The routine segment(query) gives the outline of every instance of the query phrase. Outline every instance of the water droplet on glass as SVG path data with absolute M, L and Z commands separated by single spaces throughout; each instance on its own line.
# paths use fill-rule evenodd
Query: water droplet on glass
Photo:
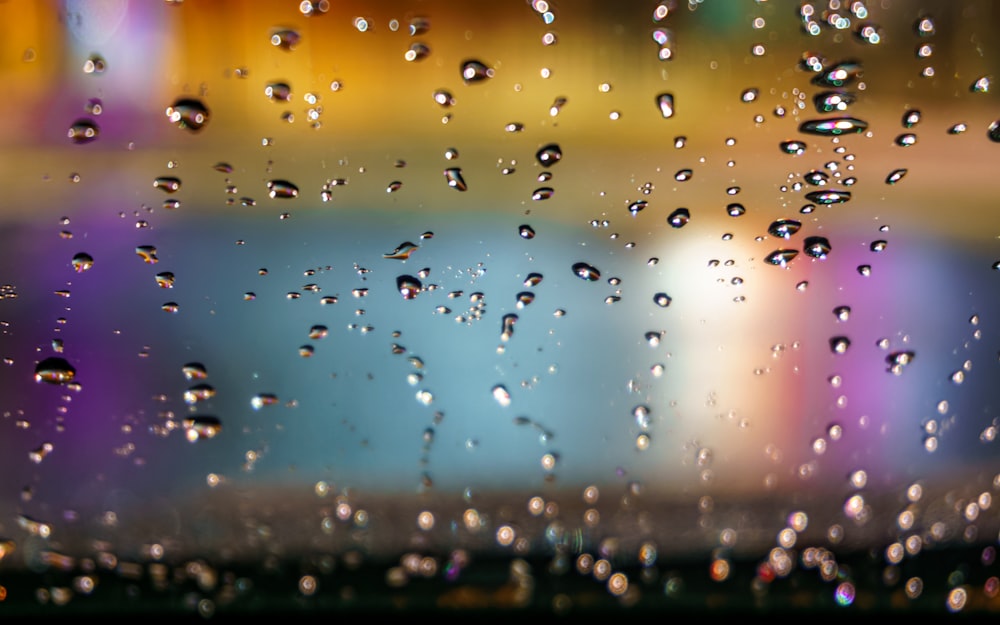
M 674 176 L 675 180 L 679 182 L 687 181 L 691 179 L 693 175 L 693 171 L 690 169 L 681 169 L 676 172 Z
M 840 117 L 838 118 L 832 118 L 806 121 L 799 125 L 799 131 L 801 132 L 823 136 L 837 136 L 852 133 L 860 133 L 864 131 L 868 128 L 867 122 L 859 119 L 848 117 Z
M 430 55 L 430 49 L 426 44 L 419 42 L 414 42 L 404 54 L 404 59 L 409 62 L 413 62 L 420 61 L 426 58 Z
M 550 187 L 541 187 L 532 192 L 532 200 L 539 201 L 550 199 L 554 194 L 554 189 Z
M 668 216 L 667 221 L 673 228 L 680 228 L 686 225 L 690 220 L 690 213 L 688 209 L 684 208 L 679 208 L 675 210 Z
M 79 119 L 72 124 L 67 134 L 68 138 L 74 143 L 80 145 L 89 143 L 97 139 L 100 133 L 100 128 L 96 123 L 88 119 Z
M 902 134 L 896 137 L 895 144 L 902 147 L 909 147 L 913 145 L 917 142 L 917 135 L 910 133 L 905 133 L 907 134 Z
M 543 278 L 542 274 L 536 273 L 530 273 L 525 279 L 523 283 L 524 287 L 532 287 L 536 286 L 541 283 Z
M 672 300 L 670 296 L 663 292 L 659 292 L 654 295 L 653 300 L 656 305 L 662 308 L 666 308 L 671 304 Z
M 804 174 L 803 179 L 809 184 L 815 186 L 821 186 L 826 184 L 829 179 L 829 175 L 824 172 L 816 170 L 814 170 Z
M 948 134 L 956 135 L 961 134 L 967 131 L 967 124 L 963 123 L 957 123 L 948 128 Z
M 191 442 L 213 438 L 221 432 L 222 428 L 221 422 L 218 418 L 210 416 L 196 416 L 183 419 L 183 424 L 186 439 Z
M 852 309 L 848 306 L 838 306 L 833 309 L 833 313 L 838 320 L 838 321 L 845 322 L 848 320 Z
M 156 247 L 149 245 L 143 245 L 141 246 L 137 246 L 135 250 L 136 254 L 147 264 L 154 264 L 158 262 Z
M 511 401 L 511 397 L 509 392 L 504 385 L 495 385 L 492 390 L 492 395 L 499 405 L 506 407 L 510 405 Z
M 885 250 L 888 244 L 886 240 L 877 240 L 872 242 L 870 246 L 871 251 L 876 252 L 881 252 Z
M 799 221 L 790 219 L 780 219 L 771 223 L 768 228 L 768 233 L 772 236 L 788 239 L 789 238 L 800 230 L 802 224 Z
M 298 45 L 301 40 L 301 36 L 297 31 L 290 29 L 282 29 L 272 32 L 270 39 L 271 45 L 287 51 L 291 51 Z
M 463 177 L 461 168 L 449 168 L 444 170 L 444 175 L 446 179 L 448 186 L 459 191 L 467 191 L 467 186 Z
M 478 83 L 486 80 L 494 76 L 494 70 L 488 67 L 478 60 L 467 60 L 461 64 L 461 77 L 466 84 Z
M 850 341 L 847 337 L 841 336 L 830 338 L 829 344 L 831 349 L 834 353 L 841 354 L 845 353 L 850 346 Z
M 509 340 L 512 336 L 514 331 L 514 327 L 518 319 L 518 315 L 509 313 L 502 317 L 501 322 L 501 340 L 505 342 Z
M 155 275 L 155 279 L 157 284 L 160 288 L 173 288 L 175 281 L 175 275 L 171 272 L 161 272 Z
M 534 238 L 536 233 L 530 225 L 524 224 L 519 227 L 519 235 L 524 239 L 529 240 Z
M 267 84 L 264 91 L 266 97 L 273 102 L 287 102 L 291 100 L 292 96 L 292 91 L 290 85 L 284 82 L 276 82 Z
M 279 401 L 278 397 L 272 393 L 258 393 L 251 398 L 251 407 L 255 410 L 260 410 L 263 408 L 276 405 Z
M 181 187 L 181 181 L 179 178 L 162 176 L 157 178 L 153 182 L 153 187 L 161 190 L 167 193 L 176 193 Z
M 732 217 L 738 217 L 744 215 L 746 211 L 745 207 L 741 204 L 737 203 L 729 203 L 726 208 L 728 214 Z
M 453 106 L 456 102 L 451 92 L 441 89 L 433 91 L 433 98 L 436 103 L 445 108 Z
M 911 351 L 898 351 L 889 354 L 886 358 L 886 362 L 889 364 L 888 370 L 895 375 L 899 375 L 903 372 L 904 367 L 912 363 L 915 357 L 915 353 Z
M 900 169 L 895 169 L 886 177 L 885 182 L 886 184 L 891 185 L 895 184 L 898 182 L 907 174 L 908 170 L 904 168 Z
M 808 256 L 819 259 L 825 259 L 831 250 L 830 242 L 825 238 L 817 236 L 810 236 L 805 239 L 803 250 Z
M 919 110 L 912 109 L 905 112 L 902 118 L 902 124 L 904 128 L 912 128 L 920 122 L 922 115 Z
M 166 115 L 169 121 L 179 128 L 187 130 L 191 132 L 197 132 L 201 130 L 209 120 L 210 116 L 208 108 L 199 100 L 191 98 L 179 98 L 170 106 L 166 108 Z
M 601 275 L 598 269 L 584 262 L 578 262 L 573 265 L 572 268 L 573 273 L 582 279 L 588 281 L 598 281 Z
M 823 113 L 840 112 L 845 111 L 848 107 L 856 102 L 856 97 L 853 93 L 838 91 L 827 91 L 814 95 L 813 100 L 814 106 L 818 113 Z
M 754 101 L 758 98 L 759 94 L 759 89 L 755 88 L 747 88 L 742 92 L 740 97 L 741 101 L 745 103 L 749 103 Z
M 202 363 L 196 362 L 190 362 L 182 366 L 182 373 L 187 380 L 205 379 L 208 375 L 206 367 Z
M 404 299 L 410 300 L 415 298 L 423 288 L 422 282 L 415 277 L 408 275 L 400 275 L 396 281 L 398 290 Z
M 988 130 L 988 136 L 991 141 L 996 142 L 1000 142 L 1000 120 L 996 120 L 989 125 Z
M 83 69 L 84 73 L 91 74 L 101 74 L 105 72 L 107 68 L 107 64 L 104 58 L 97 54 L 93 54 L 84 62 Z
M 538 163 L 544 167 L 550 167 L 561 160 L 562 156 L 562 151 L 559 145 L 554 143 L 550 143 L 540 148 L 535 155 Z
M 278 180 L 269 180 L 266 185 L 269 190 L 269 197 L 277 199 L 289 199 L 296 198 L 299 193 L 298 187 L 294 184 L 286 180 Z
M 787 154 L 796 155 L 796 156 L 804 154 L 807 147 L 806 144 L 800 141 L 791 140 L 782 142 L 779 145 L 780 149 Z
M 629 212 L 634 216 L 646 208 L 648 204 L 648 202 L 644 200 L 638 200 L 631 203 L 628 207 Z
M 669 93 L 661 93 L 656 98 L 656 102 L 661 114 L 665 118 L 671 118 L 674 114 L 674 96 Z
M 851 199 L 851 193 L 846 191 L 834 190 L 826 190 L 822 191 L 816 191 L 810 192 L 805 195 L 806 199 L 817 204 L 829 205 L 846 202 Z
M 764 260 L 769 264 L 776 266 L 785 267 L 793 259 L 798 255 L 798 251 L 793 249 L 778 249 L 767 255 Z
M 974 93 L 988 93 L 990 89 L 992 80 L 990 76 L 983 76 L 974 81 L 970 86 L 970 91 Z
M 408 241 L 402 243 L 391 252 L 383 254 L 383 258 L 390 259 L 406 260 L 420 247 Z
M 76 373 L 75 368 L 70 365 L 68 361 L 60 357 L 50 357 L 40 361 L 36 366 L 34 376 L 36 382 L 45 382 L 51 384 L 65 384 L 71 382 L 75 379 Z
M 94 260 L 92 256 L 82 252 L 77 254 L 73 257 L 71 262 L 74 269 L 77 273 L 81 273 L 91 269 L 94 263 Z
M 861 64 L 851 61 L 840 63 L 825 71 L 819 73 L 812 79 L 812 83 L 819 86 L 834 87 L 842 87 L 852 83 L 864 73 Z

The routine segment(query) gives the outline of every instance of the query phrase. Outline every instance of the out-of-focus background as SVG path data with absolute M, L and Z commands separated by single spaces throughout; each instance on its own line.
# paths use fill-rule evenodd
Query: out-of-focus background
M 853 2 L 409 2 L 5 1 L 0 4 L 0 73 L 9 90 L 2 106 L 0 233 L 0 539 L 9 537 L 7 563 L 44 569 L 42 553 L 149 553 L 149 545 L 225 558 L 270 537 L 254 519 L 271 511 L 312 520 L 284 546 L 294 550 L 344 524 L 370 531 L 369 549 L 407 544 L 411 532 L 484 530 L 487 545 L 509 547 L 496 526 L 512 510 L 550 521 L 582 505 L 587 533 L 659 538 L 661 552 L 768 546 L 793 513 L 813 514 L 810 532 L 834 543 L 854 537 L 873 549 L 902 531 L 942 544 L 987 521 L 997 473 L 997 300 L 996 132 L 997 7 L 987 1 Z M 635 528 L 586 516 L 600 498 L 619 517 L 639 498 L 654 508 Z M 948 532 L 899 525 L 904 509 L 936 513 Z

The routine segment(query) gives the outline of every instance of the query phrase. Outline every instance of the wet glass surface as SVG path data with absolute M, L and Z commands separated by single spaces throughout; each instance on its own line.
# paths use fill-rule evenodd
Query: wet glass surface
M 995 185 L 1000 116 L 992 81 L 1000 61 L 997 6 L 988 1 L 497 2 L 226 2 L 106 0 L 39 3 L 2 2 L 4 75 L 0 279 L 0 613 L 46 616 L 164 612 L 212 619 L 277 612 L 468 615 L 499 608 L 548 616 L 644 613 L 990 614 L 998 608 L 998 421 L 1000 230 Z

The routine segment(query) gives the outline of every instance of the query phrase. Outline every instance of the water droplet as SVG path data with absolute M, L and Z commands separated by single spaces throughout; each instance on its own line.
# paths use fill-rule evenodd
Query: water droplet
M 803 250 L 808 256 L 819 259 L 825 259 L 831 250 L 831 246 L 829 242 L 826 238 L 818 236 L 810 236 L 805 239 Z
M 497 385 L 492 388 L 492 395 L 499 405 L 506 407 L 510 405 L 511 401 L 511 397 L 509 392 L 504 385 Z
M 533 293 L 525 291 L 517 294 L 516 299 L 516 306 L 518 309 L 522 309 L 527 306 L 533 302 L 535 297 Z
M 536 233 L 530 225 L 524 224 L 519 227 L 519 235 L 524 239 L 529 240 L 534 238 Z
M 804 174 L 803 179 L 809 184 L 815 186 L 823 186 L 829 181 L 829 175 L 824 172 L 816 170 L 814 170 Z
M 846 202 L 851 199 L 851 193 L 846 191 L 834 190 L 826 190 L 822 191 L 816 191 L 810 192 L 805 195 L 806 199 L 817 204 L 829 205 Z
M 661 93 L 656 98 L 656 102 L 661 114 L 665 118 L 671 118 L 674 114 L 675 109 L 674 106 L 674 96 L 669 93 Z
M 84 62 L 83 69 L 84 73 L 91 74 L 101 74 L 105 72 L 107 68 L 107 64 L 104 58 L 97 54 L 93 54 Z
M 912 351 L 898 351 L 889 354 L 886 358 L 886 361 L 889 365 L 888 370 L 895 375 L 900 375 L 905 367 L 913 362 L 916 354 Z
M 404 299 L 410 300 L 415 298 L 423 288 L 421 281 L 415 277 L 408 275 L 400 275 L 396 281 L 398 290 Z
M 74 269 L 77 273 L 81 273 L 91 269 L 94 263 L 94 260 L 92 256 L 82 252 L 77 254 L 73 257 L 71 262 Z
M 789 238 L 800 230 L 802 224 L 799 221 L 790 219 L 780 219 L 771 223 L 768 228 L 768 233 L 772 236 L 779 237 L 785 239 Z
M 902 147 L 909 147 L 913 145 L 917 142 L 917 135 L 910 133 L 905 133 L 907 134 L 902 134 L 896 137 L 895 144 Z
M 690 180 L 693 176 L 693 171 L 690 169 L 681 169 L 676 172 L 674 176 L 675 180 L 679 182 L 684 182 Z
M 997 121 L 992 122 L 988 128 L 988 136 L 991 141 L 996 142 L 1000 142 L 1000 120 L 995 120 Z
M 294 184 L 286 180 L 277 179 L 268 181 L 266 185 L 269 190 L 269 196 L 274 199 L 292 199 L 297 197 L 299 193 L 298 187 Z
M 67 134 L 68 138 L 75 144 L 81 145 L 89 143 L 97 139 L 100 133 L 100 128 L 94 121 L 87 119 L 79 119 L 72 124 Z
M 266 407 L 278 404 L 279 400 L 275 394 L 271 393 L 258 393 L 251 398 L 251 407 L 255 410 L 260 410 Z
M 431 51 L 429 47 L 425 44 L 420 42 L 414 42 L 404 54 L 404 59 L 409 62 L 413 62 L 420 61 L 428 57 Z
M 136 254 L 141 257 L 146 264 L 154 264 L 158 262 L 156 247 L 149 245 L 143 245 L 141 246 L 137 246 L 135 250 Z
M 459 191 L 467 191 L 467 186 L 463 177 L 461 168 L 449 168 L 444 170 L 444 175 L 446 179 L 448 186 Z
M 267 84 L 264 91 L 266 97 L 273 102 L 287 102 L 291 100 L 292 96 L 292 91 L 290 85 L 284 82 L 275 82 Z
M 983 76 L 974 81 L 970 86 L 970 91 L 974 93 L 988 93 L 990 89 L 992 80 L 991 76 Z
M 807 147 L 806 144 L 800 141 L 791 140 L 782 142 L 779 145 L 780 149 L 787 154 L 796 155 L 796 156 L 804 154 Z
M 554 143 L 550 143 L 540 148 L 535 155 L 538 163 L 544 167 L 550 167 L 561 160 L 562 156 L 562 152 L 560 146 Z
M 902 124 L 904 128 L 912 128 L 920 122 L 922 115 L 920 111 L 915 109 L 912 109 L 905 112 L 902 118 Z
M 391 252 L 383 254 L 383 258 L 390 259 L 406 260 L 420 247 L 408 241 L 402 243 Z
M 518 319 L 518 315 L 512 313 L 508 313 L 502 317 L 501 322 L 502 329 L 501 334 L 501 340 L 505 342 L 509 340 L 512 336 L 514 331 L 514 327 Z
M 523 283 L 525 287 L 532 287 L 536 286 L 541 283 L 543 278 L 542 274 L 536 273 L 530 273 L 525 279 Z
M 170 301 L 172 302 L 167 302 L 160 306 L 162 311 L 174 314 L 179 312 L 179 304 L 176 302 Z
M 466 84 L 470 84 L 482 82 L 494 76 L 494 70 L 488 67 L 478 60 L 467 60 L 461 64 L 461 77 Z
M 690 213 L 688 209 L 684 208 L 679 208 L 675 210 L 668 216 L 667 221 L 673 228 L 681 228 L 690 222 Z
M 670 296 L 663 292 L 659 292 L 654 295 L 653 300 L 656 305 L 662 308 L 666 308 L 671 304 L 672 300 Z
M 199 100 L 191 98 L 179 98 L 170 106 L 166 108 L 166 115 L 169 121 L 179 128 L 187 130 L 194 133 L 199 131 L 209 122 L 210 114 L 208 108 Z
M 181 181 L 179 178 L 162 176 L 157 178 L 153 181 L 153 187 L 171 194 L 177 192 L 181 187 Z
M 788 263 L 798 255 L 798 251 L 793 249 L 778 249 L 767 255 L 764 260 L 769 264 L 782 267 L 786 267 Z
M 759 94 L 759 89 L 755 88 L 747 88 L 742 92 L 740 97 L 741 101 L 745 103 L 749 103 L 754 101 L 758 98 Z
M 541 187 L 532 192 L 532 200 L 539 201 L 550 199 L 554 194 L 554 189 L 550 187 Z
M 155 275 L 155 279 L 157 284 L 160 288 L 173 288 L 175 281 L 175 275 L 171 272 L 162 272 Z
M 183 395 L 184 402 L 190 405 L 196 404 L 200 402 L 209 400 L 216 395 L 216 389 L 212 386 L 208 384 L 199 384 L 186 389 Z
M 387 187 L 386 192 L 389 193 L 393 193 L 397 191 L 401 188 L 403 183 L 400 181 L 391 181 Z
M 222 428 L 221 422 L 218 418 L 210 416 L 196 416 L 183 419 L 183 424 L 186 439 L 191 442 L 213 438 L 221 432 Z
M 884 240 L 877 240 L 872 242 L 870 247 L 871 251 L 876 253 L 884 251 L 886 248 L 888 243 Z
M 598 269 L 584 262 L 578 262 L 573 265 L 572 268 L 573 273 L 582 279 L 588 281 L 598 281 L 601 275 Z
M 865 277 L 869 277 L 871 274 L 871 266 L 866 264 L 857 266 L 857 270 L 859 274 Z
M 190 362 L 182 366 L 182 373 L 187 380 L 205 379 L 208 375 L 206 367 L 202 363 L 196 362 Z
M 745 207 L 741 204 L 737 203 L 729 203 L 726 208 L 728 214 L 732 217 L 738 217 L 744 215 L 746 211 Z
M 848 306 L 838 306 L 833 309 L 833 313 L 837 319 L 841 322 L 846 322 L 849 318 L 852 309 Z
M 40 361 L 36 366 L 34 376 L 36 382 L 45 382 L 51 384 L 64 384 L 72 382 L 75 378 L 76 374 L 75 368 L 70 365 L 68 361 L 60 357 L 50 357 Z
M 450 91 L 439 89 L 433 92 L 433 98 L 435 102 L 444 108 L 448 108 L 454 105 L 456 101 Z
M 644 200 L 638 200 L 631 203 L 628 207 L 629 212 L 634 216 L 636 215 L 647 207 L 648 202 Z
M 829 343 L 831 349 L 834 353 L 841 354 L 845 353 L 850 346 L 850 340 L 844 336 L 838 336 L 830 339 Z
M 863 74 L 862 66 L 859 63 L 850 61 L 840 63 L 825 71 L 819 73 L 812 79 L 812 83 L 819 86 L 834 87 L 842 87 L 852 83 Z
M 895 184 L 901 180 L 908 172 L 906 168 L 892 170 L 885 180 L 885 184 L 891 185 Z
M 799 127 L 799 131 L 801 132 L 823 136 L 837 136 L 850 133 L 860 133 L 864 131 L 868 128 L 868 123 L 857 118 L 845 117 L 811 120 L 803 122 Z
M 818 113 L 844 112 L 848 107 L 856 102 L 856 96 L 850 92 L 836 91 L 826 91 L 815 95 L 812 100 Z
M 270 39 L 271 45 L 287 51 L 293 50 L 301 41 L 301 35 L 297 31 L 290 29 L 280 29 L 272 32 Z
M 967 128 L 967 124 L 959 122 L 953 125 L 948 129 L 948 134 L 957 135 L 966 132 Z

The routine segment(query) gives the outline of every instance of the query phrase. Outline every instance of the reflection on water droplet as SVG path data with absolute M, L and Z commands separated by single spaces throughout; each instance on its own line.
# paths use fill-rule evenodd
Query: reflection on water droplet
M 868 123 L 859 119 L 848 117 L 841 117 L 837 118 L 832 118 L 816 120 L 808 120 L 799 125 L 799 131 L 805 133 L 823 136 L 837 136 L 850 133 L 860 133 L 864 131 L 868 128 Z
M 908 170 L 904 168 L 900 169 L 895 169 L 886 177 L 885 182 L 887 184 L 892 185 L 896 183 L 902 179 L 908 172 Z
M 845 322 L 850 318 L 851 308 L 848 306 L 838 306 L 833 309 L 833 313 L 839 321 Z
M 550 199 L 554 194 L 554 189 L 550 187 L 541 187 L 532 192 L 532 200 L 539 201 Z
M 988 93 L 991 86 L 991 76 L 983 76 L 974 81 L 970 86 L 970 91 L 974 93 Z
M 461 168 L 449 168 L 444 170 L 444 175 L 446 179 L 448 186 L 459 191 L 467 191 L 467 186 L 463 177 Z
M 803 250 L 808 256 L 819 259 L 825 259 L 831 250 L 830 242 L 825 238 L 817 236 L 810 236 L 805 239 Z
M 905 133 L 907 134 L 902 134 L 896 137 L 895 144 L 902 147 L 909 147 L 913 145 L 917 142 L 917 135 L 910 133 Z
M 74 143 L 80 145 L 89 143 L 97 139 L 100 133 L 100 128 L 94 121 L 87 119 L 79 119 L 72 124 L 67 134 L 68 138 Z
M 184 419 L 183 424 L 186 439 L 191 442 L 213 438 L 221 432 L 222 428 L 221 422 L 218 418 L 210 416 L 197 416 Z
M 780 219 L 771 223 L 768 228 L 768 233 L 772 236 L 788 239 L 789 238 L 800 230 L 802 224 L 799 221 L 790 219 Z
M 496 385 L 492 390 L 492 394 L 494 398 L 501 406 L 506 407 L 510 405 L 511 401 L 511 396 L 505 386 L 501 385 Z
M 415 298 L 423 288 L 421 281 L 415 277 L 408 275 L 400 275 L 396 281 L 398 290 L 404 299 L 410 300 Z
M 383 254 L 383 258 L 405 260 L 408 258 L 420 247 L 408 241 L 402 243 L 391 252 Z
M 478 60 L 467 60 L 461 64 L 461 77 L 466 84 L 470 84 L 482 82 L 494 76 L 494 70 L 488 67 Z
M 287 51 L 291 51 L 298 45 L 301 40 L 301 36 L 297 31 L 290 29 L 281 29 L 272 32 L 270 39 L 271 45 Z
M 529 240 L 534 238 L 536 233 L 530 225 L 524 224 L 519 227 L 519 235 L 524 239 Z
M 584 262 L 578 262 L 573 265 L 572 268 L 573 273 L 582 279 L 588 281 L 595 281 L 599 280 L 601 275 L 598 269 Z
M 813 102 L 816 110 L 820 113 L 843 112 L 851 105 L 855 103 L 856 98 L 852 93 L 840 91 L 827 91 L 814 95 Z
M 896 375 L 900 375 L 903 371 L 904 367 L 912 363 L 915 357 L 915 353 L 911 351 L 899 351 L 891 353 L 886 357 L 886 361 L 888 364 L 888 371 Z
M 156 282 L 160 288 L 173 288 L 175 280 L 174 274 L 170 272 L 162 272 L 155 275 Z
M 194 362 L 184 364 L 182 368 L 182 373 L 187 380 L 206 379 L 208 374 L 206 368 L 202 363 Z
M 1000 120 L 996 120 L 989 125 L 988 130 L 988 137 L 991 141 L 996 142 L 1000 142 Z
M 153 187 L 171 194 L 177 192 L 181 187 L 181 180 L 175 177 L 169 177 L 163 176 L 156 178 L 153 182 Z
M 77 254 L 73 257 L 71 262 L 74 269 L 77 273 L 82 273 L 92 268 L 94 260 L 89 254 L 81 252 Z
M 818 204 L 828 205 L 846 202 L 851 199 L 851 193 L 846 191 L 832 190 L 826 190 L 822 191 L 816 191 L 810 192 L 805 195 L 807 199 Z
M 832 352 L 839 354 L 845 353 L 850 346 L 850 341 L 847 337 L 841 336 L 830 338 L 830 347 Z
M 684 208 L 679 208 L 675 210 L 668 216 L 667 221 L 673 228 L 681 228 L 690 222 L 690 213 L 688 209 Z
M 793 249 L 778 249 L 767 255 L 764 260 L 769 264 L 776 266 L 785 267 L 793 259 L 798 255 L 798 251 Z
M 208 108 L 199 100 L 191 98 L 179 98 L 170 106 L 166 108 L 166 115 L 169 121 L 179 128 L 187 130 L 191 132 L 197 132 L 201 130 L 209 120 L 210 116 Z
M 430 53 L 430 49 L 426 44 L 419 42 L 414 42 L 404 54 L 404 59 L 409 62 L 413 62 L 420 61 L 428 57 Z
M 918 124 L 922 117 L 921 111 L 914 109 L 912 109 L 905 112 L 902 118 L 902 125 L 906 128 L 911 128 Z
M 644 200 L 638 200 L 631 203 L 628 207 L 629 212 L 634 216 L 639 212 L 646 208 L 648 204 L 648 202 Z
M 656 98 L 656 102 L 661 114 L 663 118 L 671 118 L 674 114 L 674 96 L 669 93 L 661 93 Z
M 289 199 L 296 198 L 299 193 L 298 187 L 294 184 L 286 180 L 270 180 L 265 184 L 269 190 L 269 196 L 274 199 Z
M 807 147 L 805 143 L 793 140 L 791 141 L 784 141 L 779 144 L 780 149 L 787 154 L 796 155 L 796 156 L 804 154 Z
M 559 145 L 554 143 L 550 143 L 540 148 L 535 155 L 538 163 L 544 167 L 550 167 L 561 160 L 562 156 L 562 151 Z
M 741 204 L 737 203 L 730 203 L 726 208 L 728 214 L 732 217 L 738 217 L 744 215 L 746 211 L 745 207 Z
M 656 305 L 660 307 L 665 308 L 671 304 L 672 300 L 670 296 L 663 292 L 659 292 L 654 295 L 653 300 Z
M 523 283 L 525 287 L 532 287 L 536 286 L 541 282 L 543 278 L 542 274 L 536 273 L 530 273 L 526 278 Z
M 853 82 L 863 74 L 862 66 L 858 63 L 853 61 L 846 61 L 838 64 L 827 70 L 817 74 L 812 80 L 813 84 L 821 86 L 834 87 L 842 87 Z
M 36 382 L 45 382 L 51 384 L 65 384 L 71 382 L 75 379 L 76 373 L 75 368 L 70 365 L 68 361 L 60 357 L 49 357 L 39 362 L 36 366 L 34 376 Z

